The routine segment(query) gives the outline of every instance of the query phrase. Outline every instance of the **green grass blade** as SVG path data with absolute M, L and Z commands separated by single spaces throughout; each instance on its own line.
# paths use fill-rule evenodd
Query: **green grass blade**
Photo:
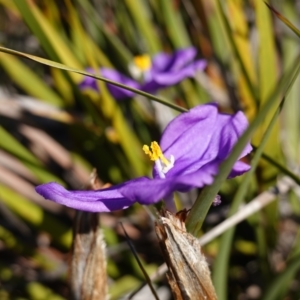
M 224 29 L 226 33 L 226 37 L 228 38 L 232 51 L 234 55 L 237 60 L 238 64 L 245 79 L 245 81 L 248 87 L 248 89 L 256 103 L 258 103 L 258 97 L 256 88 L 253 84 L 248 71 L 241 54 L 234 39 L 232 32 L 232 30 L 228 21 L 228 17 L 225 15 L 223 7 L 220 0 L 216 0 L 222 23 L 224 25 Z
M 0 196 L 5 205 L 13 212 L 19 216 L 31 225 L 40 230 L 43 230 L 51 234 L 55 242 L 67 249 L 70 247 L 72 239 L 72 232 L 70 228 L 69 228 L 51 215 L 43 210 L 42 208 L 10 189 L 4 185 L 0 184 Z
M 15 5 L 17 6 L 26 23 L 34 34 L 39 40 L 44 49 L 51 58 L 73 67 L 81 69 L 82 67 L 79 61 L 73 54 L 73 53 L 65 41 L 50 22 L 43 16 L 39 9 L 34 2 L 26 0 L 14 0 Z M 76 83 L 80 80 L 76 74 L 71 75 Z
M 191 42 L 188 34 L 186 31 L 179 9 L 176 10 L 175 6 L 176 4 L 175 2 L 163 0 L 160 3 L 161 6 L 163 19 L 164 19 L 168 34 L 175 48 L 183 48 L 187 47 L 191 45 Z
M 0 4 L 1 4 L 6 7 L 10 11 L 17 14 L 18 12 L 18 11 L 13 1 L 9 0 L 0 0 Z
M 55 181 L 62 184 L 62 182 L 59 178 L 48 172 L 41 162 L 18 141 L 8 132 L 0 125 L 0 147 L 20 159 L 25 166 L 42 182 Z
M 91 77 L 114 85 L 131 91 L 135 93 L 143 96 L 152 100 L 163 104 L 178 111 L 183 112 L 187 111 L 188 110 L 184 108 L 169 102 L 165 100 L 145 92 L 141 91 L 137 89 L 133 88 L 127 86 L 100 76 L 76 69 L 67 66 L 63 64 L 59 63 L 46 59 L 32 55 L 17 51 L 4 47 L 0 47 L 0 52 L 2 52 L 23 57 L 37 62 L 46 65 L 59 69 L 72 72 L 83 75 Z
M 213 270 L 213 280 L 215 289 L 219 300 L 223 300 L 227 299 L 227 290 L 228 268 L 230 253 L 232 246 L 232 241 L 234 236 L 235 228 L 232 228 L 222 235 L 219 247 L 221 250 L 215 260 Z M 245 198 L 248 192 L 248 188 L 263 153 L 263 150 L 266 145 L 269 138 L 272 132 L 273 127 L 276 123 L 281 109 L 280 105 L 275 113 L 261 141 L 259 146 L 256 150 L 253 158 L 251 164 L 251 168 L 249 172 L 245 175 L 243 180 L 233 199 L 231 207 L 228 216 L 229 217 L 233 215 L 237 212 L 239 207 Z M 286 97 L 289 91 L 289 89 L 286 93 Z
M 300 132 L 300 104 L 299 100 L 300 88 L 300 79 L 298 78 L 296 84 L 292 87 L 291 93 L 289 97 L 289 101 L 285 104 L 285 108 L 283 112 L 283 127 L 285 132 L 283 146 L 283 151 L 287 159 L 289 165 L 300 164 L 299 156 Z M 284 70 L 288 69 L 294 62 L 299 50 L 298 48 L 299 40 L 292 38 L 288 36 L 283 36 L 282 42 L 283 60 L 283 66 Z M 285 0 L 282 4 L 284 13 L 292 22 L 297 22 L 298 18 L 298 15 L 292 2 L 286 1 Z
M 90 65 L 88 59 L 92 54 L 94 58 L 101 66 L 111 68 L 112 66 L 111 62 L 105 54 L 94 42 L 86 33 L 82 25 L 77 12 L 72 4 L 69 0 L 65 0 L 69 15 L 69 22 L 72 29 L 73 39 L 75 41 L 76 45 L 75 49 L 79 51 L 84 58 L 85 65 Z
M 45 299 L 52 300 L 64 300 L 65 298 L 59 295 L 54 293 L 51 289 L 40 283 L 35 281 L 30 281 L 26 286 L 26 290 L 30 299 L 37 300 Z
M 107 30 L 102 21 L 100 14 L 93 7 L 89 1 L 81 0 L 77 0 L 87 16 L 88 16 L 86 21 L 90 24 L 90 27 L 95 28 L 94 31 L 97 32 L 101 32 L 105 37 L 112 47 L 116 52 L 116 57 L 121 61 L 124 68 L 127 68 L 128 64 L 131 62 L 133 57 L 131 53 L 124 44 L 118 37 L 118 36 L 111 33 Z M 91 36 L 93 36 L 92 34 L 91 32 Z M 96 40 L 96 36 L 94 39 Z
M 245 67 L 246 75 L 250 80 L 253 86 L 257 86 L 257 82 L 255 65 L 255 59 L 252 52 L 252 47 L 250 39 L 249 41 L 250 30 L 247 18 L 247 16 L 244 11 L 242 2 L 228 0 L 227 3 L 228 10 L 228 14 L 230 18 L 230 23 L 232 30 L 231 34 L 242 60 Z M 245 113 L 249 119 L 249 120 L 253 120 L 256 114 L 257 108 L 257 99 L 254 98 L 254 94 L 250 90 L 251 86 L 248 84 L 245 76 L 241 69 L 238 66 L 238 62 L 234 61 L 232 69 L 233 73 L 235 74 L 239 97 L 242 106 L 244 107 Z
M 261 157 L 265 160 L 267 161 L 279 170 L 279 171 L 288 176 L 292 179 L 299 185 L 300 185 L 300 180 L 299 176 L 292 172 L 288 169 L 283 166 L 283 165 L 279 163 L 275 160 L 266 154 L 264 152 Z M 254 151 L 256 151 L 257 147 L 253 145 Z
M 288 27 L 299 37 L 300 37 L 300 31 L 296 26 L 280 13 L 274 8 L 272 6 L 265 2 L 265 3 L 268 7 L 282 22 Z
M 211 45 L 216 56 L 223 64 L 227 61 L 230 54 L 230 46 L 224 26 L 222 23 L 222 18 L 220 15 L 219 7 L 216 3 L 216 0 L 209 3 L 209 5 L 203 1 L 193 0 L 193 4 L 197 11 L 199 16 L 205 15 L 204 22 L 207 22 L 207 24 L 211 41 Z
M 51 43 L 44 33 L 43 30 L 36 19 L 33 15 L 28 4 L 25 0 L 13 0 L 13 2 L 18 9 L 20 14 L 23 18 L 26 23 L 31 30 L 38 39 L 40 43 L 45 50 L 48 55 L 54 59 L 59 60 L 59 56 L 56 53 Z
M 126 0 L 124 0 L 134 20 L 137 27 L 140 31 L 142 35 L 144 38 L 144 42 L 148 45 L 148 49 L 151 55 L 155 54 L 161 50 L 161 45 L 160 41 L 156 32 L 155 33 L 154 25 L 151 21 L 150 17 L 150 13 L 144 1 Z
M 279 300 L 283 299 L 282 296 L 282 290 L 286 289 L 286 287 L 290 285 L 295 274 L 299 271 L 300 267 L 300 257 L 299 255 L 290 260 L 285 270 L 273 279 L 272 283 L 266 291 L 262 298 L 264 300 Z
M 213 184 L 204 188 L 193 206 L 188 216 L 186 224 L 188 231 L 192 233 L 193 235 L 198 236 L 204 220 L 211 205 L 222 184 L 226 179 L 232 167 L 237 159 L 239 155 L 246 145 L 255 131 L 260 125 L 264 121 L 265 117 L 269 112 L 271 108 L 275 105 L 278 96 L 290 82 L 294 82 L 294 79 L 298 76 L 299 68 L 299 57 L 298 57 L 296 66 L 297 66 L 296 72 L 294 68 L 285 75 L 275 90 L 265 103 L 257 115 L 256 119 L 250 124 L 248 128 L 242 136 L 239 141 L 235 146 L 232 152 L 229 156 L 226 161 L 221 164 L 218 175 L 216 176 Z
M 290 84 L 286 92 L 285 97 L 282 101 L 280 105 L 272 118 L 270 123 L 261 141 L 259 146 L 255 150 L 255 154 L 252 160 L 251 165 L 251 169 L 245 176 L 243 181 L 234 197 L 229 213 L 228 217 L 229 217 L 236 213 L 240 205 L 245 198 L 248 191 L 248 187 L 253 176 L 260 159 L 263 155 L 263 150 L 271 134 L 273 127 L 276 123 L 284 102 L 290 91 L 297 77 L 294 77 L 294 79 Z M 227 299 L 227 288 L 228 268 L 230 253 L 232 246 L 232 242 L 235 230 L 235 227 L 223 234 L 219 245 L 219 249 L 223 249 L 219 253 L 214 263 L 213 274 L 213 280 L 217 295 L 219 300 L 223 300 Z M 298 182 L 299 185 L 300 179 L 294 174 L 288 170 L 284 169 L 283 172 Z M 272 165 L 276 162 L 276 167 L 280 167 L 282 171 L 282 167 L 276 161 L 271 161 Z
M 63 101 L 51 88 L 46 85 L 42 79 L 38 76 L 28 67 L 19 60 L 12 56 L 8 56 L 1 53 L 0 56 L 0 63 L 4 69 L 11 77 L 15 83 L 30 95 L 57 107 L 64 107 Z M 23 79 L 26 78 L 26 80 Z M 30 84 L 27 83 L 30 82 Z
M 277 84 L 277 71 L 276 64 L 277 60 L 276 53 L 274 35 L 272 24 L 271 16 L 270 12 L 261 0 L 255 0 L 256 16 L 256 21 L 259 37 L 258 66 L 259 90 L 260 107 L 265 103 Z M 265 152 L 276 160 L 281 161 L 282 157 L 280 147 L 278 147 L 279 127 L 279 122 L 274 128 L 270 139 L 265 148 Z M 276 177 L 277 170 L 271 165 L 265 162 L 261 164 L 261 171 L 262 185 L 264 185 L 264 181 L 269 183 L 266 186 L 273 184 Z M 257 145 L 262 137 L 276 109 L 274 106 L 265 117 L 265 119 L 254 137 L 254 141 Z M 273 181 L 269 180 L 273 179 Z

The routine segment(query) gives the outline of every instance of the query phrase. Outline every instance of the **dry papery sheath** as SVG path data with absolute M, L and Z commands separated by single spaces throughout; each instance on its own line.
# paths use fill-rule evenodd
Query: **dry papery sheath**
M 200 299 L 215 300 L 217 297 L 211 280 L 209 268 L 204 255 L 203 255 L 199 241 L 193 236 L 186 232 L 185 224 L 179 216 L 180 215 L 173 215 L 167 211 L 163 211 L 156 224 L 155 229 L 163 255 L 168 267 L 167 278 L 171 288 L 175 300 L 191 300 Z
M 106 247 L 102 231 L 100 227 L 100 214 L 80 211 L 77 211 L 74 219 L 73 238 L 72 252 L 71 254 L 69 274 L 69 279 L 71 299 L 76 300 L 105 300 L 109 299 L 108 292 L 106 252 Z M 98 179 L 96 170 L 94 170 L 91 175 L 90 185 L 88 188 L 95 190 L 103 187 L 102 183 Z

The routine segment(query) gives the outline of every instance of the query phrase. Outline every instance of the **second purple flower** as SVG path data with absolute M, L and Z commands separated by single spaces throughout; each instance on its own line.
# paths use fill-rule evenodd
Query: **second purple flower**
M 130 78 L 121 73 L 116 70 L 107 68 L 101 68 L 101 75 L 106 78 L 149 93 L 154 93 L 163 88 L 175 85 L 185 79 L 185 78 L 194 77 L 197 71 L 205 70 L 206 65 L 206 61 L 202 59 L 198 60 L 194 60 L 198 51 L 193 47 L 177 50 L 173 54 L 161 53 L 156 54 L 151 60 L 149 56 L 144 56 L 136 57 L 129 69 L 133 77 L 134 78 Z M 135 96 L 133 92 L 108 84 L 108 88 L 116 100 L 121 100 Z M 89 88 L 97 90 L 96 79 L 86 76 L 80 84 L 80 89 L 87 89 Z M 93 72 L 92 68 L 87 70 Z

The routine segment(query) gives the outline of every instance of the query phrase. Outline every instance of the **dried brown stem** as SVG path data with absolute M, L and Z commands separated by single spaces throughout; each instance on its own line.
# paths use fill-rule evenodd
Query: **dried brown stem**
M 212 300 L 217 299 L 210 275 L 210 271 L 205 258 L 201 250 L 200 242 L 195 237 L 188 233 L 186 231 L 185 225 L 181 218 L 175 216 L 168 212 L 163 212 L 158 221 L 155 228 L 162 251 L 168 267 L 167 277 L 175 300 L 202 299 Z
M 106 266 L 105 243 L 103 239 L 103 235 L 99 225 L 100 225 L 100 214 L 96 213 L 82 212 L 77 211 L 74 223 L 74 236 L 70 269 L 70 284 L 72 299 L 89 300 L 103 300 L 108 299 L 107 275 Z M 102 185 L 97 178 L 95 169 L 91 177 L 90 185 L 92 189 L 98 189 Z

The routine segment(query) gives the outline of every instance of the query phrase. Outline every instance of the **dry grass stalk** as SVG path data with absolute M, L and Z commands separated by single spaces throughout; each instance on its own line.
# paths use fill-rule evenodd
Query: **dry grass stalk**
M 108 292 L 106 263 L 105 244 L 100 226 L 100 214 L 84 212 L 77 212 L 74 222 L 74 236 L 70 269 L 70 281 L 71 295 L 72 299 L 89 300 L 103 300 L 108 299 Z M 99 189 L 101 185 L 97 180 L 95 170 L 92 175 L 91 184 L 92 189 Z
M 155 229 L 165 259 L 168 266 L 167 278 L 169 282 L 175 300 L 200 299 L 205 299 L 210 300 L 217 299 L 210 275 L 210 271 L 204 255 L 203 255 L 199 241 L 193 236 L 186 232 L 185 224 L 182 218 L 183 214 L 174 216 L 169 211 L 164 211 L 157 222 Z

